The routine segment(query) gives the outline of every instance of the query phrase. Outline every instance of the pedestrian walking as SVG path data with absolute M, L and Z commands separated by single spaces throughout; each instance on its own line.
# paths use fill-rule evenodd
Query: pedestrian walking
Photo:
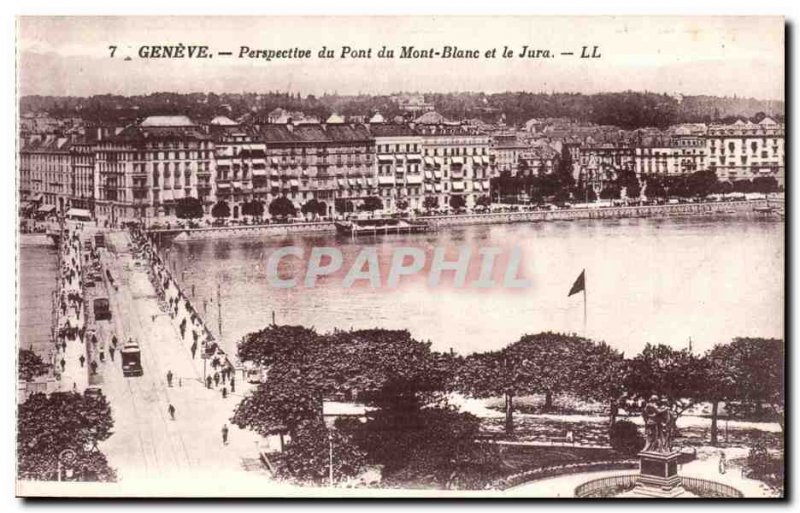
M 211 387 L 212 380 L 211 376 L 207 376 L 206 381 L 206 385 L 209 390 Z
M 226 445 L 228 444 L 228 436 L 229 430 L 227 426 L 227 424 L 224 424 L 222 428 L 222 434 L 223 444 Z
M 227 398 L 227 388 L 224 386 L 223 385 L 222 392 L 222 398 L 225 399 Z
M 167 378 L 168 386 L 172 388 L 172 384 L 173 374 L 171 370 L 168 370 L 166 377 Z
M 724 451 L 720 451 L 719 465 L 718 469 L 720 474 L 725 474 L 727 469 L 726 470 L 727 465 L 725 453 Z
M 113 335 L 112 338 L 112 345 L 115 349 L 117 347 L 118 343 L 118 341 L 116 335 Z
M 99 358 L 101 363 L 104 363 L 105 359 L 105 355 L 104 351 L 101 350 L 99 353 Z
M 114 361 L 114 357 L 115 349 L 113 346 L 109 348 L 109 355 L 112 362 Z
M 93 375 L 97 373 L 97 367 L 98 365 L 96 360 L 92 360 L 91 365 L 90 363 L 92 373 Z
M 215 386 L 218 386 L 220 381 L 220 376 L 218 372 L 217 371 L 214 375 L 214 382 Z
M 235 393 L 235 380 L 234 376 L 231 376 L 230 381 L 231 392 L 234 393 Z
M 195 340 L 191 347 L 192 358 L 195 359 L 196 352 L 198 347 L 197 346 L 197 341 Z
M 86 359 L 84 355 L 80 355 L 79 360 L 81 366 L 83 369 Z
M 168 412 L 170 416 L 173 421 L 175 420 L 175 407 L 170 403 L 168 407 Z
M 63 357 L 60 361 L 61 369 L 62 367 L 62 372 L 64 372 L 66 363 L 64 358 Z

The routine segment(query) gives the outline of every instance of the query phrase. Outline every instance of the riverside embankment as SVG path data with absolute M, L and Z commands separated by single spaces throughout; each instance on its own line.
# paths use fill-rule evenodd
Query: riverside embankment
M 510 212 L 476 213 L 456 215 L 428 216 L 421 216 L 416 219 L 428 222 L 435 228 L 482 224 L 497 224 L 594 219 L 614 219 L 726 214 L 752 214 L 757 209 L 775 205 L 769 199 L 760 200 L 671 204 L 667 205 L 627 206 L 596 208 L 582 208 Z M 156 241 L 167 242 L 173 240 L 184 241 L 217 238 L 278 236 L 308 233 L 329 233 L 335 231 L 334 222 L 318 222 L 283 224 L 245 225 L 188 229 L 182 228 L 149 230 Z

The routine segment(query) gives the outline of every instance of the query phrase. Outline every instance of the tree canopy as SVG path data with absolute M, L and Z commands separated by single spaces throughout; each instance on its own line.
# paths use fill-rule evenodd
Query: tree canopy
M 18 406 L 18 419 L 17 448 L 19 476 L 23 479 L 46 480 L 56 480 L 59 454 L 66 449 L 73 450 L 77 456 L 71 466 L 81 480 L 115 480 L 115 473 L 108 465 L 103 455 L 96 449 L 97 443 L 107 439 L 112 434 L 113 422 L 110 406 L 104 396 L 86 396 L 71 392 L 58 392 L 48 395 L 35 393 Z

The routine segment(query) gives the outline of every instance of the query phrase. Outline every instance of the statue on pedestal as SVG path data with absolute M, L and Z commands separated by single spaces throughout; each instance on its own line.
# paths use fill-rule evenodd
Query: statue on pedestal
M 672 444 L 676 431 L 676 420 L 677 416 L 666 400 L 659 400 L 657 396 L 652 396 L 644 407 L 642 414 L 645 426 L 645 437 L 646 441 L 642 452 L 670 453 L 672 449 Z

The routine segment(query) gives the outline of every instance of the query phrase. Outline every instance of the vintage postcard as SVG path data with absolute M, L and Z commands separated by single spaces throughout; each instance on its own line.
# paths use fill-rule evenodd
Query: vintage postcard
M 19 496 L 170 497 L 783 498 L 785 463 L 785 21 L 778 17 L 527 17 L 514 16 L 304 17 L 24 17 L 17 18 L 17 381 L 16 489 Z

